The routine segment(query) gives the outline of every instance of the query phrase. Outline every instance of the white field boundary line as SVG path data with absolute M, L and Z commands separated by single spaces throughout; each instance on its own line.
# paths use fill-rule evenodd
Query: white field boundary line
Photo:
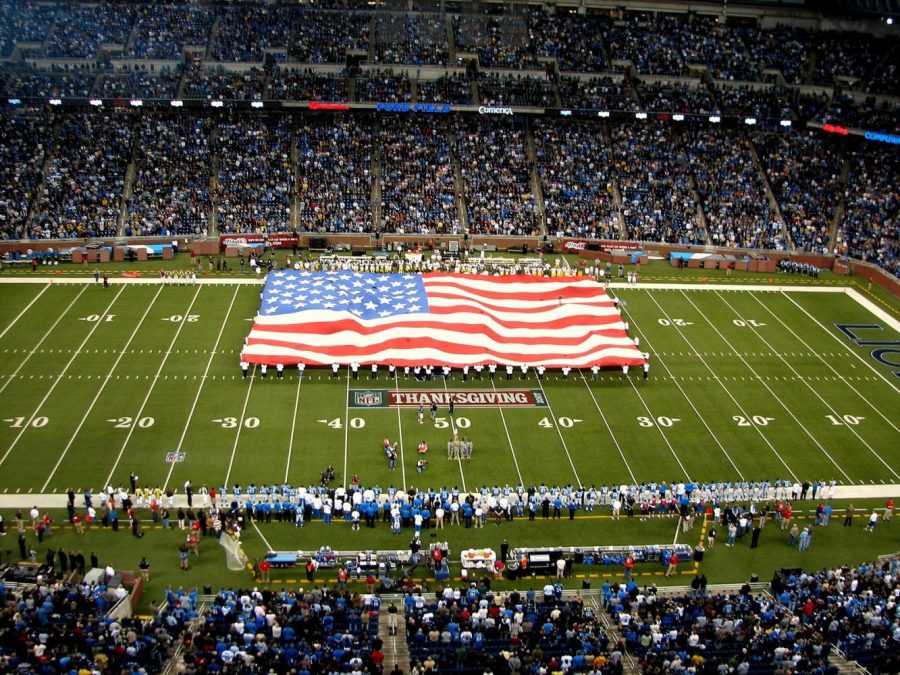
M 0 395 L 3 392 L 29 360 L 37 351 L 47 338 L 52 334 L 56 327 L 64 318 L 85 291 L 86 286 L 75 296 L 69 304 L 59 315 L 47 331 L 27 354 L 13 373 L 7 377 L 5 382 L 0 387 Z
M 864 308 L 883 321 L 895 331 L 900 333 L 900 322 L 885 311 L 863 296 L 860 292 L 855 289 L 847 287 L 843 287 L 846 295 L 855 301 Z
M 47 291 L 50 286 L 48 283 L 40 291 L 20 312 L 6 327 L 0 334 L 0 339 L 2 339 L 6 334 L 19 320 L 43 294 Z
M 404 452 L 404 447 L 402 427 L 401 410 L 400 406 L 397 406 L 397 419 L 399 435 L 400 452 L 401 474 L 402 482 L 404 491 L 406 491 L 407 487 Z M 395 392 L 399 392 L 399 377 L 395 368 L 394 377 L 394 386 Z
M 774 312 L 764 303 L 762 303 L 756 295 L 750 296 L 773 318 L 792 334 L 796 340 L 805 346 L 809 352 L 813 354 L 833 373 L 837 376 L 843 378 L 839 372 L 833 367 L 829 361 L 824 358 Z M 854 391 L 861 400 L 872 410 L 886 422 L 900 435 L 900 430 L 887 416 L 883 414 L 879 408 L 871 403 L 860 391 L 853 386 L 849 379 L 845 379 L 844 384 Z M 854 354 L 864 362 L 866 361 L 846 345 L 845 345 L 846 350 Z M 880 375 L 874 367 L 867 363 L 876 373 Z M 817 324 L 821 327 L 831 334 L 822 324 Z
M 699 362 L 703 364 L 712 377 L 719 385 L 740 413 L 746 418 L 747 414 L 745 409 L 737 400 L 728 388 L 711 367 L 694 347 L 684 334 L 681 327 L 674 322 L 670 323 Z M 781 455 L 758 425 L 752 427 L 778 460 L 785 468 L 795 481 L 799 481 L 798 477 L 788 465 Z M 663 317 L 671 321 L 671 317 L 661 306 L 653 294 L 648 292 L 647 295 L 657 307 Z M 732 354 L 737 355 L 736 351 L 726 342 L 726 346 Z
M 256 523 L 256 519 L 254 516 L 250 521 L 254 529 L 257 533 L 263 542 L 266 546 L 267 551 L 274 551 L 274 549 L 258 527 Z
M 866 366 L 892 388 L 895 392 L 900 393 L 900 388 L 889 379 L 872 364 L 851 347 L 848 343 L 837 336 L 791 297 L 785 293 L 784 297 L 786 298 L 799 309 L 811 320 L 817 324 L 822 330 L 833 338 L 846 352 L 854 357 Z M 859 302 L 864 308 L 868 309 L 862 301 L 869 302 L 859 294 L 854 291 L 848 291 L 847 296 Z M 878 318 L 890 318 L 889 316 L 883 317 L 877 314 Z M 873 305 L 873 309 L 879 309 Z M 883 314 L 881 310 L 877 310 Z
M 746 478 L 735 463 L 730 454 L 722 444 L 717 434 L 713 432 L 705 418 L 699 411 L 692 400 L 687 394 L 664 360 L 658 353 L 654 353 L 652 346 L 645 332 L 638 328 L 633 316 L 628 312 L 627 308 L 623 308 L 624 313 L 628 316 L 631 324 L 640 335 L 653 359 L 658 361 L 665 370 L 669 378 L 670 382 L 674 383 L 677 388 L 718 447 L 731 465 L 742 481 Z
M 289 475 L 292 458 L 292 453 L 296 428 L 296 422 L 298 414 L 303 378 L 298 375 L 297 389 L 294 406 L 290 432 L 284 478 L 284 484 L 288 482 Z
M 136 420 L 140 419 L 170 354 L 174 345 L 186 322 L 182 321 L 179 325 L 169 345 L 166 350 L 154 377 L 137 413 L 132 419 Z M 104 486 L 110 485 L 114 474 L 121 460 L 133 434 L 138 425 L 134 423 L 128 430 L 125 439 L 114 463 L 103 485 Z M 189 314 L 198 296 L 201 289 L 198 287 L 187 309 L 183 314 L 185 315 Z
M 562 444 L 569 463 L 575 477 L 576 483 L 579 487 L 583 486 L 566 442 L 563 435 L 556 415 L 553 410 L 541 380 L 537 380 L 547 405 L 547 409 L 553 419 L 553 423 Z
M 500 414 L 502 422 L 516 470 L 517 475 L 519 479 L 519 485 L 524 487 L 525 484 L 520 469 L 517 457 L 503 410 L 502 406 L 497 406 L 497 409 Z M 494 381 L 491 381 L 492 390 L 497 391 Z
M 753 335 L 768 347 L 808 389 L 834 416 L 840 416 L 837 410 L 820 395 L 807 379 L 802 377 L 792 364 L 781 355 L 762 334 L 759 329 L 753 326 L 750 322 L 746 322 L 747 326 L 751 328 Z M 848 431 L 860 441 L 885 468 L 893 474 L 895 478 L 900 478 L 900 476 L 856 430 L 851 425 L 843 425 Z M 744 318 L 724 297 L 721 293 L 717 292 L 717 297 L 740 319 Z
M 112 376 L 144 322 L 159 296 L 162 289 L 161 286 L 156 292 L 125 344 L 120 351 L 109 372 L 102 382 L 87 410 L 81 418 L 75 430 L 70 436 L 66 445 L 40 491 L 45 492 L 48 486 L 67 454 L 84 425 Z M 137 420 L 132 421 L 135 425 Z
M 889 497 L 900 498 L 900 484 L 882 484 L 836 485 L 829 500 L 885 499 Z M 0 509 L 27 508 L 36 505 L 40 508 L 63 508 L 67 502 L 67 497 L 65 493 L 8 493 L 0 495 Z M 187 505 L 186 498 L 183 493 L 179 493 L 174 496 L 176 505 Z M 795 513 L 814 513 L 812 508 L 795 510 Z M 843 509 L 836 509 L 832 512 L 843 512 Z M 469 493 L 461 493 L 464 498 Z M 863 512 L 856 510 L 858 515 Z M 812 505 L 812 500 L 807 500 Z
M 608 433 L 613 442 L 622 461 L 631 478 L 632 484 L 638 485 L 639 482 L 631 469 L 630 465 L 623 453 L 621 446 L 595 396 L 581 369 L 579 369 L 579 375 L 584 383 L 604 425 L 605 425 Z
M 77 349 L 56 378 L 34 411 L 23 425 L 13 441 L 0 460 L 0 467 L 2 465 L 18 443 L 26 431 L 30 428 L 33 421 L 52 394 L 58 384 L 62 381 L 64 376 L 81 351 L 88 342 L 100 325 L 106 322 L 100 321 L 96 321 L 93 325 Z M 107 315 L 124 289 L 119 289 L 110 302 L 103 311 L 103 315 Z M 84 292 L 83 289 L 76 297 L 76 301 Z M 68 313 L 68 308 L 63 314 Z
M 774 401 L 778 403 L 798 426 L 829 460 L 848 482 L 851 480 L 849 476 L 820 442 L 799 419 L 790 408 L 774 391 L 756 371 L 740 352 L 733 348 L 730 342 L 707 316 L 702 312 L 688 295 L 682 291 L 683 296 L 723 342 L 738 358 L 749 372 L 767 391 Z
M 251 379 L 247 391 L 236 430 L 235 437 L 230 457 L 226 474 L 222 485 L 227 488 L 229 484 L 229 481 L 234 461 L 242 430 L 244 427 L 245 416 L 257 370 L 255 364 L 249 376 Z
M 463 492 L 467 491 L 464 473 L 462 460 L 460 456 L 458 456 L 457 459 L 459 467 L 461 480 L 463 488 Z M 458 433 L 453 416 L 450 417 L 451 430 L 454 434 Z M 447 380 L 446 378 L 443 378 L 444 391 L 448 391 Z M 493 387 L 493 381 L 492 384 Z
M 234 305 L 239 289 L 235 288 L 234 293 L 232 297 L 208 360 L 190 409 L 189 413 L 182 432 L 174 451 L 179 452 L 182 448 L 189 429 L 201 394 L 205 385 L 212 362 L 217 354 L 220 341 Z M 167 488 L 177 462 L 171 462 L 163 488 L 164 492 Z

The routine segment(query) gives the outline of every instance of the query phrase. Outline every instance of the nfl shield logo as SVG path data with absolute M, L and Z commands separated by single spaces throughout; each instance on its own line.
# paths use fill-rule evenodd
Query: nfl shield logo
M 362 407 L 378 407 L 383 406 L 383 392 L 379 391 L 363 391 L 361 392 L 355 392 L 354 395 L 355 405 Z

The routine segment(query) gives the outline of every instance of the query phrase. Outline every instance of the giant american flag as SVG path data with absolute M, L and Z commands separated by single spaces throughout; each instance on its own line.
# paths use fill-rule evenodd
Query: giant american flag
M 345 271 L 322 272 L 280 271 L 268 275 L 259 311 L 241 354 L 244 361 L 260 364 L 391 364 L 398 366 L 504 364 L 541 366 L 545 368 L 636 365 L 644 363 L 642 355 L 627 335 L 619 312 L 601 284 L 588 277 L 545 278 L 524 275 L 494 276 L 449 273 L 391 274 Z

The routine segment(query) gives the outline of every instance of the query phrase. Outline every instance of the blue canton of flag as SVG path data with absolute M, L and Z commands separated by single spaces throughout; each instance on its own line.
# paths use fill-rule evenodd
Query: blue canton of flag
M 312 310 L 348 312 L 361 319 L 376 319 L 428 311 L 428 303 L 422 276 L 410 274 L 385 274 L 379 275 L 345 271 L 341 272 L 313 272 L 300 275 L 290 272 L 275 272 L 271 274 L 264 291 L 260 314 L 264 316 L 276 316 Z

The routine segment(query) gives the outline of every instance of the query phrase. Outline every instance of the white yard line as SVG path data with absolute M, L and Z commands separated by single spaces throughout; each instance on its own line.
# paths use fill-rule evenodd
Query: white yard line
M 254 517 L 251 521 L 252 526 L 266 546 L 268 551 L 274 551 L 274 550 L 270 543 L 266 538 L 258 527 L 256 523 L 256 519 Z
M 583 486 L 565 440 L 562 434 L 561 429 L 556 416 L 552 409 L 552 407 L 544 389 L 542 382 L 539 379 L 538 382 L 547 405 L 547 409 L 553 420 L 554 426 L 557 431 L 572 470 L 576 480 L 576 485 L 580 487 Z
M 808 318 L 814 322 L 825 332 L 841 345 L 846 352 L 853 355 L 858 360 L 865 365 L 893 389 L 896 393 L 900 393 L 900 388 L 882 373 L 867 360 L 854 350 L 851 347 L 848 343 L 837 336 L 804 308 L 788 295 L 784 294 L 787 299 L 805 314 Z M 861 304 L 863 299 L 856 291 L 851 292 L 848 290 L 847 295 Z M 865 301 L 870 305 L 872 304 Z
M 630 467 L 629 463 L 625 457 L 617 438 L 613 431 L 592 390 L 582 371 L 579 368 L 579 374 L 586 387 L 603 422 L 606 427 L 609 434 L 631 478 L 633 484 L 638 485 L 639 483 Z
M 404 453 L 404 447 L 402 427 L 401 410 L 401 406 L 396 406 L 399 438 L 401 471 L 402 482 L 404 491 L 406 491 L 407 487 Z M 395 391 L 399 391 L 399 381 L 398 374 L 395 369 L 394 382 Z
M 239 290 L 240 289 L 236 287 L 219 331 L 213 348 L 210 352 L 210 355 L 203 374 L 182 432 L 174 451 L 179 452 L 182 448 L 193 418 L 199 398 L 207 380 L 209 371 L 213 360 L 218 350 L 219 344 L 233 307 Z M 177 462 L 171 462 L 169 470 L 163 488 L 163 492 L 167 488 Z
M 21 311 L 6 327 L 0 334 L 0 339 L 2 339 L 6 334 L 31 307 L 47 290 L 50 286 L 50 284 L 46 284 L 40 291 Z
M 463 468 L 463 465 L 461 457 L 456 458 L 458 461 L 461 479 L 463 488 L 463 492 L 466 492 L 466 486 Z M 451 429 L 455 434 L 456 430 L 455 422 L 452 416 L 450 418 Z M 448 388 L 446 378 L 443 380 L 445 392 Z
M 799 373 L 769 342 L 756 327 L 749 322 L 745 323 L 757 338 L 767 346 L 809 390 L 832 414 L 839 417 L 840 413 L 818 393 L 806 378 L 801 377 Z M 900 476 L 856 430 L 851 425 L 844 425 L 844 428 L 857 438 L 873 455 L 880 462 L 893 474 L 895 478 L 900 478 Z M 718 291 L 717 295 L 740 320 L 744 318 L 739 313 Z M 826 455 L 838 466 L 836 462 L 826 451 Z
M 303 378 L 298 376 L 298 382 L 291 426 L 286 464 L 284 478 L 284 484 L 288 482 L 291 461 L 292 459 L 292 451 L 294 442 L 296 423 L 301 395 L 302 383 Z
M 498 405 L 497 409 L 500 414 L 506 436 L 519 480 L 519 485 L 524 487 L 525 483 L 522 476 L 514 447 L 502 407 Z M 496 392 L 497 390 L 494 382 L 491 381 L 492 388 Z
M 761 306 L 766 311 L 787 330 L 793 335 L 795 339 L 806 347 L 809 353 L 814 355 L 830 370 L 837 376 L 843 378 L 839 372 L 819 353 L 813 348 L 772 310 L 759 300 L 757 296 L 751 295 Z M 849 388 L 872 410 L 886 422 L 900 435 L 900 427 L 896 426 L 887 416 L 883 414 L 879 408 L 871 403 L 867 398 L 846 379 L 844 384 Z M 865 363 L 867 362 L 862 358 L 846 344 L 843 342 L 846 351 L 854 354 Z M 834 337 L 830 332 L 825 329 L 828 333 Z
M 74 432 L 70 435 L 66 445 L 40 491 L 45 492 L 49 484 L 74 442 L 112 376 L 131 344 L 162 290 L 161 286 L 156 292 L 127 341 L 120 351 L 108 374 L 103 380 L 100 386 Z M 133 423 L 137 423 L 136 418 Z
M 650 342 L 646 334 L 638 329 L 632 315 L 625 309 L 624 311 L 629 317 L 631 325 L 641 334 L 641 338 L 655 362 L 658 361 L 665 370 L 671 382 L 676 386 L 694 412 L 697 418 L 703 425 L 711 437 L 740 478 L 744 481 L 744 476 L 731 457 L 731 456 L 719 439 L 718 435 L 714 433 L 691 399 L 680 385 L 668 366 L 658 353 L 654 351 Z
M 54 331 L 56 327 L 63 319 L 85 291 L 86 286 L 75 296 L 69 304 L 59 315 L 56 320 L 27 354 L 16 369 L 6 380 L 0 387 L 0 393 L 2 393 L 28 361 L 38 350 L 43 343 Z
M 717 382 L 728 397 L 745 418 L 748 417 L 744 408 L 735 398 L 731 392 L 721 379 L 716 374 L 702 356 L 694 347 L 684 334 L 681 327 L 676 322 L 671 322 L 671 324 L 690 350 L 704 366 L 716 382 Z M 784 460 L 781 453 L 776 449 L 762 431 L 759 426 L 754 425 L 753 428 L 775 456 L 788 472 L 794 480 L 800 480 Z M 664 311 L 662 307 L 657 301 L 654 294 L 648 292 L 647 295 L 657 307 L 664 318 L 670 319 L 669 315 Z M 729 344 L 727 348 L 735 354 L 737 354 Z
M 236 430 L 235 439 L 233 445 L 225 478 L 223 484 L 226 488 L 228 486 L 233 465 L 242 430 L 244 426 L 245 417 L 253 384 L 256 377 L 257 369 L 255 365 L 250 375 L 250 382 L 247 387 L 247 391 L 241 413 Z
M 166 350 L 154 377 L 137 413 L 133 419 L 139 421 L 150 397 L 175 343 L 185 324 L 183 320 L 179 325 L 167 349 Z M 116 470 L 134 431 L 137 427 L 137 424 L 133 424 L 128 431 L 125 439 L 110 472 L 103 485 L 106 486 L 111 484 L 112 478 Z M 199 294 L 201 287 L 198 286 L 192 299 L 184 315 L 189 314 Z
M 349 443 L 348 438 L 349 416 L 350 412 L 349 407 L 350 380 L 351 378 L 350 367 L 347 365 L 347 373 L 345 399 L 344 435 L 344 448 L 343 461 L 342 486 L 346 489 L 347 485 L 348 455 L 348 451 Z
M 47 401 L 70 367 L 94 333 L 103 321 L 95 322 L 86 336 L 62 370 L 58 376 L 54 379 L 52 384 L 34 411 L 23 425 L 21 429 L 13 441 L 0 460 L 0 465 L 2 465 L 27 430 L 31 427 L 31 423 L 38 414 Z M 103 312 L 104 315 L 108 313 L 115 303 L 123 289 L 119 289 Z M 80 297 L 81 293 L 77 295 Z
M 713 330 L 727 347 L 732 351 L 744 365 L 750 373 L 769 393 L 773 400 L 778 403 L 808 437 L 832 463 L 847 481 L 850 481 L 850 477 L 824 447 L 799 419 L 785 402 L 775 393 L 762 376 L 759 376 L 752 366 L 738 351 L 733 349 L 730 342 L 719 330 L 706 314 L 700 310 L 683 290 L 682 294 L 695 310 Z
M 684 476 L 690 481 L 692 480 L 686 468 L 681 461 L 672 445 L 666 435 L 661 425 L 654 423 L 655 427 L 666 444 L 681 469 Z M 642 405 L 650 418 L 654 420 L 657 418 L 652 412 L 631 377 L 627 377 L 628 381 L 637 395 Z

